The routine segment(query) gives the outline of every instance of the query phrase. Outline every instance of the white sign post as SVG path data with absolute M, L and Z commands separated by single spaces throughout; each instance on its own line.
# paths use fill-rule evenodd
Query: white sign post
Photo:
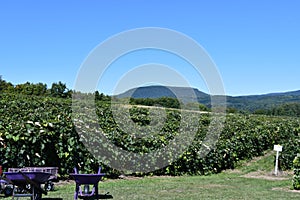
M 276 157 L 275 170 L 275 174 L 277 177 L 278 173 L 278 164 L 279 152 L 283 151 L 282 150 L 282 146 L 280 145 L 274 145 L 274 149 L 277 153 L 276 152 Z

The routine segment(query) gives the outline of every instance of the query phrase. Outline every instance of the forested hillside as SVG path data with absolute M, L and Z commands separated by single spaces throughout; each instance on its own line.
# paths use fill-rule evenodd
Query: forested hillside
M 283 115 L 294 116 L 295 111 L 289 112 L 283 112 L 279 111 L 283 108 L 276 108 L 283 106 L 286 108 L 290 106 L 293 108 L 288 108 L 288 110 L 295 109 L 299 109 L 294 105 L 300 104 L 300 91 L 292 91 L 294 92 L 276 93 L 261 95 L 237 96 L 226 96 L 226 105 L 230 110 L 235 112 L 252 113 L 274 115 Z M 196 102 L 206 106 L 207 108 L 211 107 L 211 99 L 210 95 L 202 92 L 195 88 L 177 87 L 155 86 L 149 86 L 145 87 L 134 88 L 116 96 L 122 98 L 128 97 L 127 98 L 143 99 L 167 97 L 176 98 L 180 99 L 184 103 L 194 103 Z

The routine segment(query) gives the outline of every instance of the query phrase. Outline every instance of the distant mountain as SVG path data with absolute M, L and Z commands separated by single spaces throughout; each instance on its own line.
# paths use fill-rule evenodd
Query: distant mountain
M 210 95 L 209 95 L 194 88 L 184 87 L 163 86 L 147 86 L 143 87 L 140 87 L 132 89 L 129 90 L 121 94 L 117 95 L 118 98 L 132 97 L 133 98 L 153 98 L 168 97 L 177 98 L 183 101 L 184 103 L 189 102 L 197 102 L 205 100 L 206 101 L 210 100 Z
M 181 100 L 185 103 L 190 102 L 198 102 L 203 104 L 207 106 L 210 106 L 211 99 L 210 95 L 200 91 L 196 88 L 163 86 L 147 86 L 131 89 L 116 96 L 119 98 L 131 97 L 136 98 L 151 98 L 170 97 L 177 98 Z M 282 104 L 295 102 L 300 103 L 300 90 L 294 91 L 279 93 L 274 93 L 259 95 L 237 96 L 226 96 L 227 102 L 226 101 L 227 106 L 241 110 L 252 111 L 260 109 L 268 109 Z
M 266 94 L 263 96 L 300 96 L 300 90 L 296 90 L 298 91 L 294 91 L 279 93 L 274 93 Z
M 280 93 L 274 93 L 259 95 L 239 96 L 235 97 L 227 96 L 227 106 L 229 107 L 233 107 L 241 110 L 245 110 L 252 111 L 260 109 L 269 109 L 274 107 L 280 105 L 288 103 L 300 103 L 300 89 L 299 91 L 295 91 Z

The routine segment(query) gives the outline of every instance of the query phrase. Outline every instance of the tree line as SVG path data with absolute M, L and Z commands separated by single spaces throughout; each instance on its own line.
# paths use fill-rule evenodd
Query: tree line
M 68 88 L 67 88 L 66 84 L 60 81 L 57 83 L 52 83 L 51 87 L 49 88 L 48 89 L 47 84 L 41 83 L 32 83 L 28 82 L 21 84 L 14 85 L 11 83 L 4 80 L 0 74 L 0 93 L 10 93 L 26 95 L 43 96 L 55 97 L 60 98 L 71 98 L 73 94 L 81 95 L 83 98 L 88 95 L 94 95 L 96 101 L 110 101 L 111 97 L 102 93 L 95 91 L 95 93 L 88 94 L 84 94 L 80 92 L 72 90 Z
M 287 116 L 296 117 L 300 117 L 300 103 L 294 102 L 290 102 L 292 103 L 287 103 L 277 106 L 272 107 L 274 108 L 268 109 L 261 109 L 254 111 L 254 114 L 270 115 L 277 116 Z
M 70 98 L 72 94 L 72 91 L 67 88 L 66 84 L 60 81 L 57 83 L 52 83 L 51 89 L 47 87 L 47 84 L 41 83 L 32 83 L 28 82 L 21 84 L 13 85 L 13 84 L 2 79 L 1 75 L 0 77 L 0 92 L 2 93 L 6 92 L 13 93 L 28 95 L 44 96 L 48 96 L 66 98 Z

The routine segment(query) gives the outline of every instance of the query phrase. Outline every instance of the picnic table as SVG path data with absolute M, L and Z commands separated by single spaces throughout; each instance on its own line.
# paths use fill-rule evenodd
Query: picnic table
M 79 174 L 76 167 L 75 169 L 74 167 L 74 172 L 76 172 L 69 175 L 74 178 L 76 185 L 74 195 L 74 200 L 77 200 L 79 196 L 79 198 L 86 198 L 93 197 L 97 199 L 97 200 L 101 198 L 101 199 L 106 198 L 104 199 L 112 198 L 112 196 L 107 194 L 103 195 L 99 195 L 98 189 L 98 185 L 99 183 L 105 175 L 105 173 L 101 173 L 101 168 L 100 166 L 97 174 Z M 93 186 L 92 191 L 89 191 L 89 185 L 91 185 Z M 84 186 L 84 190 L 83 191 L 81 186 Z
M 57 182 L 58 180 L 58 167 L 24 167 L 22 168 L 10 168 L 9 167 L 8 172 L 20 172 L 18 171 L 25 172 L 41 172 L 50 173 L 51 175 L 48 179 L 44 184 L 44 190 L 49 191 L 53 191 L 54 189 L 54 183 L 52 182 Z
M 47 195 L 47 191 L 43 190 L 41 186 L 41 184 L 45 183 L 49 178 L 51 175 L 51 173 L 41 172 L 25 172 L 20 171 L 16 172 L 4 172 L 4 175 L 5 173 L 7 179 L 13 184 L 13 200 L 15 196 L 16 197 L 31 197 L 31 200 L 41 200 L 43 194 Z M 15 188 L 17 185 L 18 189 Z M 29 185 L 30 187 L 27 186 Z

